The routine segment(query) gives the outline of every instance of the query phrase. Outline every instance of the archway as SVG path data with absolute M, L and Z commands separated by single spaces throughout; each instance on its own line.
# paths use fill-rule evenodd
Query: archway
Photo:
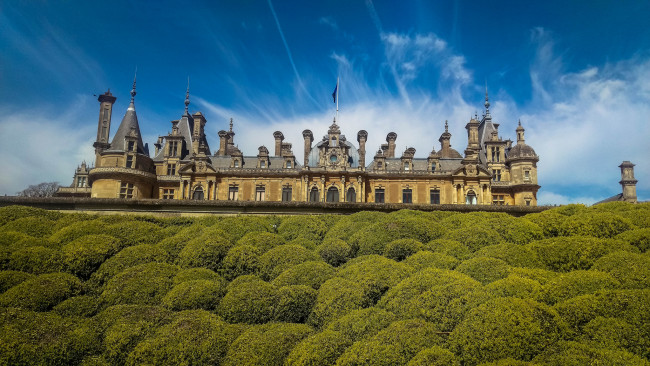
M 339 202 L 339 190 L 335 187 L 333 186 L 328 189 L 326 199 L 327 202 Z
M 194 192 L 192 198 L 194 200 L 203 200 L 204 198 L 204 192 L 202 187 L 200 186 L 194 190 Z

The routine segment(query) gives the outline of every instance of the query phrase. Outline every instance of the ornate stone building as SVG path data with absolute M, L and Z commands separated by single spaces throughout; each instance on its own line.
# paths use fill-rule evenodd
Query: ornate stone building
M 520 123 L 516 130 L 517 141 L 503 140 L 490 114 L 488 98 L 486 93 L 485 113 L 479 121 L 477 115 L 466 124 L 468 142 L 463 155 L 451 147 L 451 135 L 445 122 L 445 132 L 439 137 L 440 150 L 433 149 L 426 157 L 416 157 L 415 148 L 407 148 L 400 156 L 396 150 L 397 133 L 387 133 L 386 142 L 373 154 L 366 154 L 368 132 L 362 130 L 357 133 L 357 145 L 347 139 L 334 120 L 322 139 L 314 144 L 314 136 L 311 130 L 303 131 L 303 156 L 295 156 L 291 143 L 285 142 L 281 131 L 273 133 L 274 143 L 272 154 L 265 146 L 260 146 L 256 155 L 246 155 L 236 147 L 232 118 L 228 130 L 219 131 L 219 148 L 212 153 L 205 135 L 206 119 L 200 112 L 189 114 L 189 88 L 186 95 L 185 111 L 179 119 L 171 122 L 171 133 L 158 139 L 152 156 L 147 145 L 143 143 L 134 104 L 136 92 L 134 80 L 130 104 L 113 138 L 109 141 L 113 105 L 116 99 L 109 91 L 99 97 L 100 107 L 95 153 L 95 166 L 88 174 L 92 198 L 131 198 L 262 201 L 364 202 L 385 203 L 513 205 L 537 205 L 537 157 L 532 147 L 525 143 L 524 130 Z
M 623 161 L 619 167 L 621 171 L 621 179 L 619 183 L 622 187 L 622 193 L 613 196 L 601 201 L 594 203 L 597 204 L 609 202 L 622 201 L 634 203 L 637 203 L 636 185 L 638 181 L 634 177 L 634 164 L 629 161 Z

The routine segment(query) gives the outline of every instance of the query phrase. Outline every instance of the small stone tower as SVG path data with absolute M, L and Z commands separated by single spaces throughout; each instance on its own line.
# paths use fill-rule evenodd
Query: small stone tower
M 621 180 L 619 183 L 621 184 L 622 188 L 623 201 L 634 203 L 637 203 L 636 184 L 638 182 L 634 177 L 634 164 L 629 161 L 623 161 L 621 165 L 619 166 L 621 170 Z

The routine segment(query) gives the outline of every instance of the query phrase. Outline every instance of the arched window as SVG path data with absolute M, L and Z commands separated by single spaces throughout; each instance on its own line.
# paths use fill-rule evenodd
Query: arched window
M 356 192 L 354 188 L 352 187 L 351 187 L 347 190 L 346 197 L 346 202 L 356 202 Z
M 471 190 L 467 192 L 466 199 L 466 204 L 472 205 L 476 205 L 477 203 L 477 199 L 476 195 L 474 191 Z
M 204 192 L 202 187 L 200 186 L 195 189 L 195 190 L 192 197 L 193 200 L 203 200 L 204 198 Z
M 309 201 L 312 202 L 319 202 L 319 191 L 317 187 L 313 187 L 310 191 L 309 197 Z
M 326 201 L 329 202 L 339 202 L 339 192 L 337 188 L 335 187 L 330 187 L 327 192 Z

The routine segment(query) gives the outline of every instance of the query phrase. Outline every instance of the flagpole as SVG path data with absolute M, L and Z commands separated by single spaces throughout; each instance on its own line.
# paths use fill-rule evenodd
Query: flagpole
M 337 77 L 336 97 L 336 118 L 338 121 L 339 103 L 339 77 Z

